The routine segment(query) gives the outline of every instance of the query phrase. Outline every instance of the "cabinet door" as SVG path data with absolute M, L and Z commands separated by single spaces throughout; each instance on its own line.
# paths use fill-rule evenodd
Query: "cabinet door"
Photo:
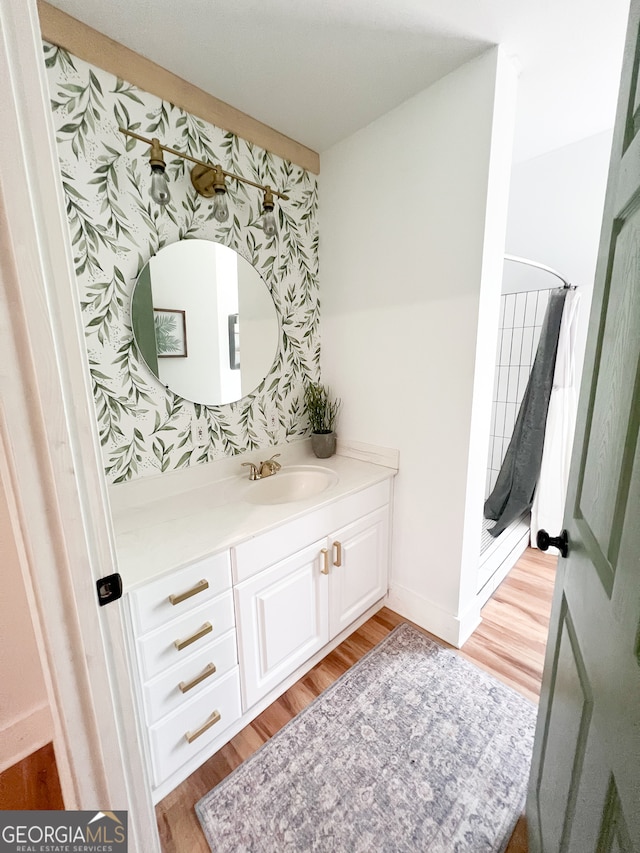
M 327 546 L 323 538 L 235 587 L 244 710 L 248 709 L 328 642 L 328 575 L 323 574 L 324 562 L 321 550 Z
M 330 613 L 330 637 L 334 637 L 386 594 L 388 583 L 388 546 L 389 510 L 386 506 L 336 531 L 330 539 L 331 550 L 330 583 L 331 592 Z

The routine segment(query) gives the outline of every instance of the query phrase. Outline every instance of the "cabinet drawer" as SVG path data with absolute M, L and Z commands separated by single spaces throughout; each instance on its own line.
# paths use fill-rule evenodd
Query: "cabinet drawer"
M 152 680 L 145 683 L 143 689 L 146 717 L 148 724 L 152 724 L 210 688 L 214 684 L 220 681 L 223 676 L 237 665 L 237 652 L 235 631 L 231 631 Z
M 241 714 L 239 678 L 237 667 L 209 689 L 157 725 L 150 727 L 149 732 L 154 782 L 157 787 L 182 765 L 191 759 L 220 736 Z M 214 719 L 213 714 L 220 716 L 216 723 L 205 728 Z M 186 736 L 195 737 L 190 744 Z
M 192 610 L 208 600 L 231 588 L 231 574 L 229 552 L 223 551 L 148 584 L 142 589 L 135 590 L 130 593 L 131 605 L 135 633 L 139 635 L 167 623 L 167 621 Z M 173 604 L 170 597 L 175 600 Z
M 234 627 L 235 622 L 232 591 L 229 591 L 206 603 L 177 619 L 172 620 L 170 624 L 137 640 L 138 657 L 144 680 L 150 679 L 163 670 L 186 659 Z M 183 644 L 183 648 L 178 649 L 176 643 Z

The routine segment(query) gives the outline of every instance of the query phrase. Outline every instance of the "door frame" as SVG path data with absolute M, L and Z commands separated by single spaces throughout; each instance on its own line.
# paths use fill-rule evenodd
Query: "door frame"
M 41 649 L 56 724 L 54 740 L 66 809 L 126 809 L 129 813 L 129 851 L 160 851 L 153 807 L 138 745 L 137 726 L 126 658 L 121 603 L 98 609 L 95 580 L 116 570 L 115 550 L 91 391 L 88 364 L 59 173 L 35 0 L 4 0 L 0 5 L 0 77 L 6 81 L 0 92 L 0 423 L 9 458 L 9 471 L 18 506 L 20 532 L 26 546 L 25 565 L 32 594 L 33 617 L 41 636 Z

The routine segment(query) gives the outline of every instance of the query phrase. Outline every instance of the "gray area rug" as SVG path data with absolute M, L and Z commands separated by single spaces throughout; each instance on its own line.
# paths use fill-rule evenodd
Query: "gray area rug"
M 429 851 L 433 853 L 493 853 L 504 850 L 523 807 L 530 764 L 536 709 L 529 701 L 457 655 L 435 643 L 404 622 L 391 633 L 245 762 L 196 804 L 196 811 L 213 853 L 280 853 L 284 851 L 342 853 Z

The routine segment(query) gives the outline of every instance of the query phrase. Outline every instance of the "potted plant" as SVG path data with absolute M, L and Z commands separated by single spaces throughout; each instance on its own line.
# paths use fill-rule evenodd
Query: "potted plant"
M 328 458 L 335 452 L 336 438 L 334 427 L 337 415 L 341 405 L 341 400 L 332 398 L 329 388 L 317 382 L 310 382 L 305 389 L 304 400 L 312 433 L 311 438 L 312 448 L 317 458 Z

